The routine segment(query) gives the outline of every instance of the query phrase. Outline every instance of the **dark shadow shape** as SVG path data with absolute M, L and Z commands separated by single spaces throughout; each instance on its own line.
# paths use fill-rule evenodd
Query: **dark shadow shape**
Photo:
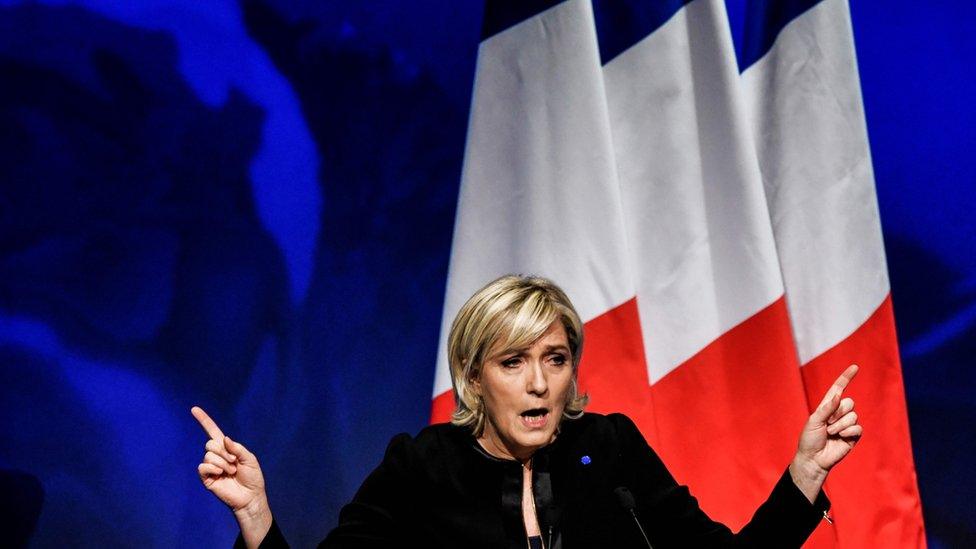
M 286 267 L 280 250 L 257 216 L 248 170 L 261 142 L 265 111 L 234 89 L 220 107 L 209 107 L 189 88 L 181 73 L 174 39 L 167 34 L 128 27 L 77 7 L 49 7 L 30 4 L 0 10 L 0 51 L 0 118 L 5 128 L 0 137 L 0 308 L 8 313 L 42 319 L 55 330 L 62 341 L 91 358 L 125 364 L 155 374 L 162 382 L 195 387 L 195 398 L 229 406 L 242 392 L 247 375 L 225 376 L 226 371 L 249 372 L 265 337 L 282 333 L 290 312 Z
M 36 527 L 44 501 L 44 490 L 39 480 L 32 475 L 20 471 L 8 470 L 0 470 L 0 529 L 3 533 L 3 546 L 13 548 L 27 547 Z
M 907 355 L 903 352 L 903 369 L 915 460 L 927 533 L 930 538 L 952 547 L 976 547 L 976 516 L 970 501 L 976 490 L 976 479 L 972 474 L 972 456 L 976 454 L 976 409 L 973 398 L 976 391 L 976 324 L 921 355 Z M 964 310 L 976 306 L 976 296 L 963 289 L 961 276 L 941 261 L 936 253 L 913 241 L 889 235 L 885 240 L 897 328 L 903 351 L 919 338 L 938 331 Z
M 310 436 L 285 459 L 316 459 L 323 467 L 313 483 L 297 483 L 293 477 L 277 479 L 281 489 L 296 499 L 294 521 L 303 524 L 296 545 L 312 545 L 325 531 L 320 527 L 324 516 L 330 524 L 384 450 L 390 436 L 399 431 L 415 432 L 428 422 L 437 342 L 468 114 L 456 108 L 426 69 L 414 67 L 383 49 L 368 48 L 347 37 L 330 37 L 310 21 L 289 22 L 268 2 L 242 2 L 248 32 L 266 51 L 297 92 L 322 162 L 319 178 L 324 202 L 314 274 L 302 318 L 304 363 L 309 367 L 310 393 L 317 401 L 300 430 Z M 378 413 L 382 414 L 383 430 L 363 428 L 376 423 Z

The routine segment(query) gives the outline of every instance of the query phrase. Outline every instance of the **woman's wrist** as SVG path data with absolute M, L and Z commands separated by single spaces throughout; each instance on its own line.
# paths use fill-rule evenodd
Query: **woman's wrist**
M 828 473 L 828 471 L 819 466 L 812 460 L 797 453 L 789 466 L 789 472 L 794 483 L 812 505 L 819 494 Z
M 257 548 L 264 539 L 271 527 L 273 519 L 266 495 L 254 500 L 242 509 L 234 510 L 234 514 L 240 527 L 245 544 L 249 548 Z

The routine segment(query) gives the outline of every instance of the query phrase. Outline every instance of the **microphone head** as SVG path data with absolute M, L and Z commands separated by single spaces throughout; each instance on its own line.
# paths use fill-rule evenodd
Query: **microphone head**
M 614 493 L 620 506 L 627 511 L 631 511 L 635 509 L 636 505 L 634 497 L 628 488 L 624 486 L 621 486 L 614 489 Z

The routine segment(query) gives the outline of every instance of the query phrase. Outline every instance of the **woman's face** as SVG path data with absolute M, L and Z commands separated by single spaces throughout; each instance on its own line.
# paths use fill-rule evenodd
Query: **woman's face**
M 525 461 L 538 449 L 550 443 L 553 439 L 564 409 L 573 378 L 572 358 L 565 329 L 560 321 L 555 321 L 540 337 L 523 349 L 493 349 L 482 366 L 479 378 L 471 382 L 484 401 L 487 419 L 484 432 L 479 440 L 486 450 L 499 457 Z

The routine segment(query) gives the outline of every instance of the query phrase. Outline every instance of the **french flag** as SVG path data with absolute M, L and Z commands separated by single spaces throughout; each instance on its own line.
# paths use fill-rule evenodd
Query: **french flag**
M 590 411 L 628 413 L 680 482 L 689 486 L 707 513 L 736 530 L 747 522 L 792 459 L 800 428 L 829 383 L 850 362 L 863 366 L 853 390 L 867 438 L 833 474 L 828 488 L 837 523 L 820 527 L 810 546 L 916 546 L 924 544 L 878 217 L 846 3 L 829 0 L 784 13 L 781 2 L 749 6 L 751 65 L 740 75 L 723 0 L 653 1 L 566 0 L 486 3 L 435 375 L 432 421 L 448 421 L 453 405 L 445 339 L 456 311 L 473 292 L 495 277 L 512 272 L 547 276 L 565 288 L 587 325 L 579 384 L 591 397 Z M 850 108 L 836 113 L 808 100 L 808 80 L 796 80 L 803 63 L 810 64 L 805 79 L 825 78 L 819 67 L 831 69 L 822 99 Z
M 903 384 L 871 160 L 847 0 L 752 0 L 747 7 L 742 79 L 785 286 L 790 317 L 808 400 L 812 405 L 848 364 L 857 362 L 862 368 L 851 390 L 866 437 L 828 479 L 826 490 L 832 499 L 835 522 L 833 533 L 840 547 L 925 547 L 924 527 L 911 448 Z

